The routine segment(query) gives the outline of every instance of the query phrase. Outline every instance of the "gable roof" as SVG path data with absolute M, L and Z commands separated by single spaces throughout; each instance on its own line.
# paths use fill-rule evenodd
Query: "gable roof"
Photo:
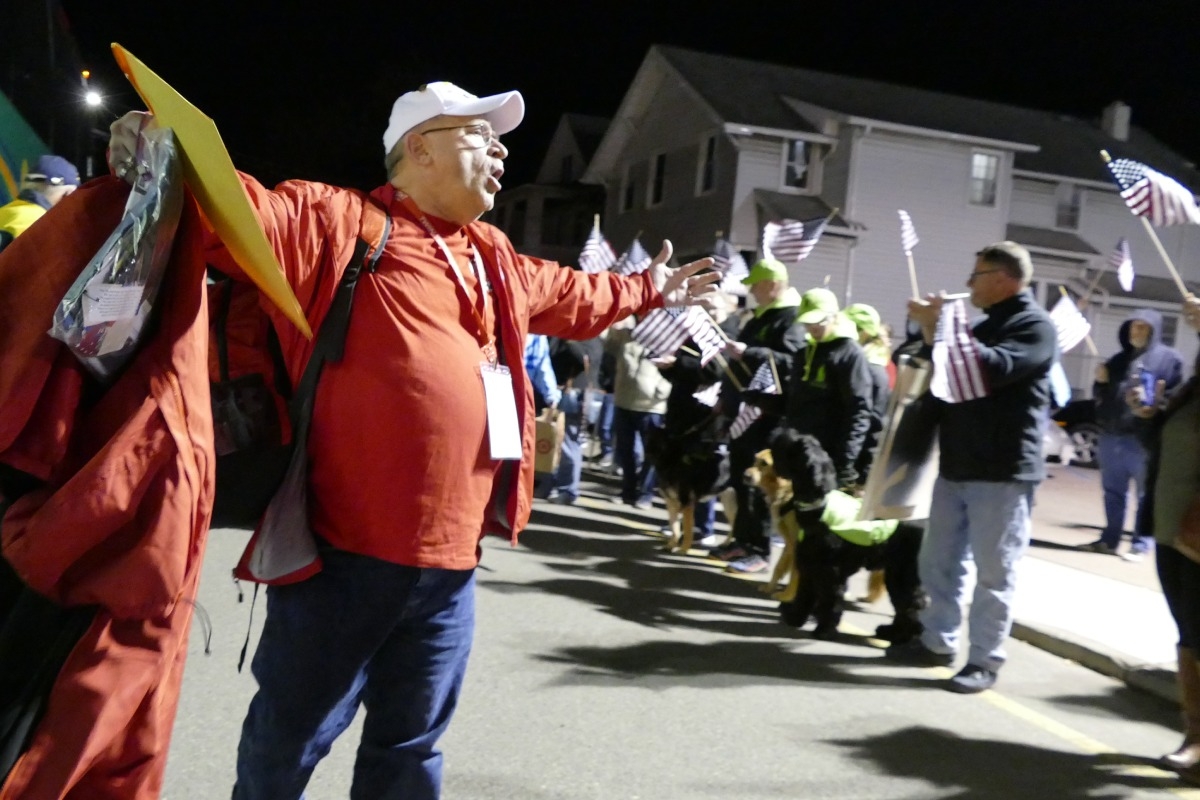
M 1147 132 L 1131 124 L 1128 141 L 1119 141 L 1090 122 L 1061 114 L 799 68 L 709 54 L 672 46 L 655 45 L 652 49 L 664 57 L 726 122 L 815 133 L 815 127 L 790 107 L 785 98 L 790 98 L 846 115 L 974 137 L 1038 146 L 1037 152 L 1015 151 L 1015 169 L 1115 185 L 1098 155 L 1105 148 L 1114 156 L 1138 159 L 1192 187 L 1200 186 L 1200 173 L 1182 157 Z
M 574 113 L 564 113 L 563 119 L 570 130 L 580 150 L 585 163 L 590 162 L 606 132 L 610 123 L 610 118 Z

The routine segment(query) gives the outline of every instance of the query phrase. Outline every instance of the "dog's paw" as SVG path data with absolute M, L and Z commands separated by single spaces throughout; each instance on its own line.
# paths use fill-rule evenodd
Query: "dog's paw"
M 760 593 L 772 595 L 778 591 L 780 591 L 778 585 L 774 583 L 766 583 L 759 586 L 758 590 Z M 778 599 L 777 597 L 772 599 Z
M 776 601 L 783 603 L 790 603 L 796 599 L 796 591 L 784 588 L 775 591 L 771 594 L 771 598 Z

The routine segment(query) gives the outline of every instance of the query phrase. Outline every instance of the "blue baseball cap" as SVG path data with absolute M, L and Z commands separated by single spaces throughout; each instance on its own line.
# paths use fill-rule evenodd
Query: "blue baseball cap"
M 80 174 L 74 165 L 66 159 L 60 156 L 47 154 L 40 156 L 37 160 L 33 169 L 26 175 L 26 179 L 56 185 L 80 186 Z

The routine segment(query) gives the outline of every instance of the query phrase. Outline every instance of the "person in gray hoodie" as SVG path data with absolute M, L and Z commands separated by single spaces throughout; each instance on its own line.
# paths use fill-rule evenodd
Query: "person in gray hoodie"
M 1082 547 L 1095 552 L 1116 554 L 1124 531 L 1129 486 L 1132 481 L 1137 490 L 1139 509 L 1143 500 L 1147 455 L 1146 446 L 1151 427 L 1149 421 L 1135 416 L 1125 399 L 1130 389 L 1140 385 L 1144 390 L 1171 393 L 1182 382 L 1183 364 L 1181 355 L 1173 348 L 1161 343 L 1162 319 L 1160 312 L 1148 309 L 1138 309 L 1132 313 L 1120 327 L 1118 335 L 1121 349 L 1097 369 L 1093 392 L 1096 408 L 1096 421 L 1101 429 L 1098 446 L 1098 455 L 1106 518 L 1106 524 L 1099 539 Z M 1130 548 L 1121 558 L 1139 562 L 1151 548 L 1152 536 L 1135 522 Z

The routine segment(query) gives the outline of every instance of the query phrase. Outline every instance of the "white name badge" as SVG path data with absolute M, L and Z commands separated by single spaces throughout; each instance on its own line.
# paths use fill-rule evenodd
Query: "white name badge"
M 522 456 L 522 444 L 518 423 L 512 379 L 509 369 L 505 366 L 483 362 L 480 366 L 487 408 L 488 431 L 491 457 L 495 460 L 520 460 Z

